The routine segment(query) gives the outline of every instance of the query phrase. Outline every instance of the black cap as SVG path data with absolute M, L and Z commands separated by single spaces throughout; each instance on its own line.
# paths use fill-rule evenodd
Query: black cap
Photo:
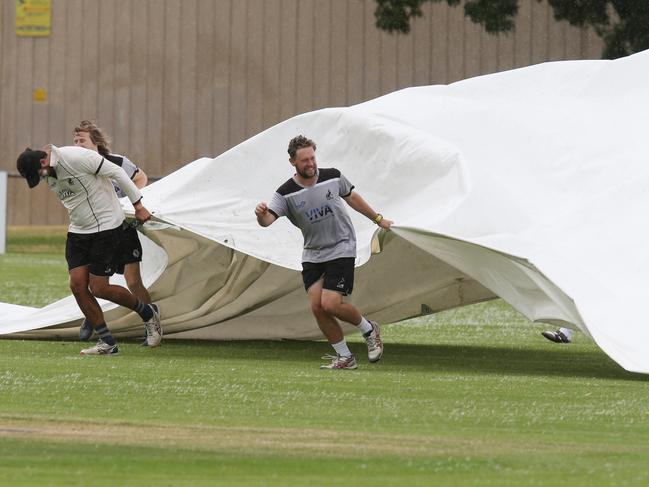
M 46 152 L 39 150 L 33 150 L 28 148 L 19 155 L 17 162 L 17 168 L 21 176 L 25 178 L 27 181 L 29 188 L 34 188 L 40 181 L 40 170 L 41 166 L 40 161 L 47 156 Z

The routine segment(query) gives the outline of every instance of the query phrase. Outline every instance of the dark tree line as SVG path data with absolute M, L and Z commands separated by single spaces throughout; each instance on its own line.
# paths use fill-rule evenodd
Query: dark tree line
M 649 49 L 649 0 L 548 0 L 556 20 L 567 20 L 572 26 L 583 27 L 590 26 L 604 42 L 603 58 L 613 59 Z M 487 32 L 493 34 L 512 32 L 515 26 L 515 18 L 518 12 L 519 0 L 464 0 L 464 14 L 475 23 L 482 25 Z M 423 16 L 422 5 L 426 2 L 445 2 L 450 6 L 459 6 L 462 0 L 375 0 L 377 4 L 375 14 L 377 27 L 388 32 L 409 33 L 411 19 Z

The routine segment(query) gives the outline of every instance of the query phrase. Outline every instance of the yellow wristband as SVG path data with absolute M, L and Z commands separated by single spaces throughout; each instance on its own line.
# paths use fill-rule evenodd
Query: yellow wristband
M 379 212 L 376 217 L 372 220 L 378 225 L 383 219 L 383 217 Z

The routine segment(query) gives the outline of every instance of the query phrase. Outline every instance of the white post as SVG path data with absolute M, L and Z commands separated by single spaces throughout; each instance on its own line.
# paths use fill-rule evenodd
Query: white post
M 0 171 L 0 254 L 4 254 L 6 251 L 6 234 L 7 236 L 6 227 L 7 201 L 7 180 L 8 180 L 6 171 Z

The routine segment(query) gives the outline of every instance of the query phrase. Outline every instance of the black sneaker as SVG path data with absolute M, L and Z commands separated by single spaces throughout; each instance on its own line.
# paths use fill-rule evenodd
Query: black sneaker
M 94 329 L 90 323 L 85 319 L 84 319 L 79 329 L 79 337 L 81 341 L 88 341 L 91 337 L 94 331 Z
M 543 331 L 541 334 L 547 339 L 556 343 L 571 343 L 571 340 L 560 330 L 555 331 Z

